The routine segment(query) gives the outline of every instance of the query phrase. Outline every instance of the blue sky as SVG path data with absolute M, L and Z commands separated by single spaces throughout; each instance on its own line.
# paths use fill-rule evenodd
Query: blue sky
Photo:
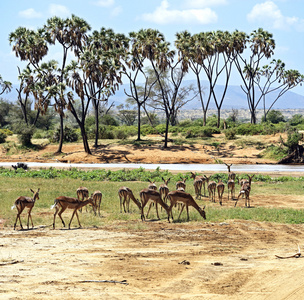
M 201 31 L 220 30 L 234 31 L 236 29 L 249 33 L 260 27 L 272 33 L 276 43 L 274 58 L 284 61 L 287 69 L 296 69 L 304 74 L 304 0 L 274 0 L 270 1 L 236 0 L 152 0 L 148 1 L 122 0 L 62 0 L 58 1 L 40 0 L 12 0 L 0 2 L 1 19 L 0 42 L 0 75 L 5 79 L 17 84 L 17 66 L 24 66 L 11 50 L 8 40 L 8 35 L 20 26 L 35 29 L 43 26 L 47 19 L 55 15 L 64 18 L 68 17 L 74 14 L 86 20 L 91 26 L 93 30 L 98 30 L 102 27 L 111 28 L 116 32 L 127 34 L 131 31 L 136 31 L 143 28 L 152 28 L 157 29 L 164 34 L 167 40 L 171 42 L 172 46 L 176 33 L 187 29 L 193 34 Z M 55 48 L 50 52 L 49 59 L 60 59 L 61 52 Z M 234 75 L 230 84 L 240 84 L 238 76 Z M 295 89 L 297 93 L 304 95 L 304 87 Z

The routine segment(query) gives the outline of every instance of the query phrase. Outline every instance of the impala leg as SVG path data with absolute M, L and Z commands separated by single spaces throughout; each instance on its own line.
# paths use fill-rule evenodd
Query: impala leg
M 129 213 L 130 197 L 127 197 L 127 212 Z
M 145 221 L 144 210 L 144 208 L 147 202 L 142 200 L 141 215 L 142 222 L 143 221 Z
M 75 213 L 78 221 L 78 222 L 80 229 L 82 227 L 80 223 L 79 217 L 77 211 L 77 209 Z
M 32 219 L 31 212 L 32 208 L 30 208 L 28 214 L 28 219 L 27 226 L 29 230 L 29 219 L 30 219 L 32 224 L 32 228 L 34 228 L 33 222 Z
M 189 221 L 189 208 L 187 204 L 186 205 L 187 217 L 187 221 Z
M 185 204 L 183 204 L 179 215 L 178 217 L 178 221 L 179 220 L 182 212 L 185 206 Z
M 146 217 L 147 219 L 151 208 L 153 204 L 152 201 L 149 206 L 148 211 Z
M 159 203 L 155 202 L 155 206 L 158 220 L 160 220 L 159 214 L 158 211 L 158 204 Z
M 70 225 L 75 214 L 76 213 L 78 219 L 77 209 L 78 208 L 74 209 L 72 216 L 69 223 L 68 227 L 70 230 Z M 78 220 L 79 225 L 80 227 L 79 218 Z
M 60 209 L 56 206 L 55 205 L 55 210 L 53 222 L 53 229 L 55 229 L 55 222 L 56 216 L 59 210 Z

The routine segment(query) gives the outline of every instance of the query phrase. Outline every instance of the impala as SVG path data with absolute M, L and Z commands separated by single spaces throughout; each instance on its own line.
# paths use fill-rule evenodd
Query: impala
M 34 227 L 31 215 L 31 212 L 35 204 L 35 200 L 39 200 L 39 194 L 40 188 L 38 188 L 37 192 L 35 192 L 31 189 L 29 190 L 33 193 L 33 197 L 32 198 L 30 197 L 21 196 L 16 199 L 13 206 L 12 205 L 11 209 L 17 208 L 17 215 L 16 220 L 14 225 L 14 229 L 15 231 L 17 221 L 19 220 L 21 229 L 23 229 L 20 216 L 24 209 L 27 208 L 29 209 L 28 212 L 27 228 L 29 229 L 29 219 L 31 219 L 32 227 L 33 228 Z
M 159 217 L 158 210 L 158 204 L 160 204 L 166 211 L 168 215 L 168 220 L 170 223 L 169 216 L 169 208 L 167 204 L 163 202 L 163 201 L 161 198 L 160 193 L 154 190 L 150 189 L 144 189 L 140 191 L 140 198 L 142 203 L 141 210 L 141 218 L 143 222 L 145 219 L 144 212 L 144 208 L 149 201 L 153 201 L 155 204 L 156 211 L 157 215 L 157 218 L 160 219 Z M 149 212 L 150 211 L 148 211 L 147 216 Z
M 91 197 L 92 197 L 94 204 L 93 208 L 94 206 L 95 210 L 94 208 L 95 217 L 97 213 L 96 213 L 98 209 L 98 216 L 100 216 L 100 210 L 102 197 L 102 193 L 98 190 L 94 192 Z
M 78 201 L 79 200 L 84 201 L 85 198 L 86 200 L 89 196 L 89 192 L 87 188 L 85 187 L 79 187 L 76 192 L 77 194 Z M 82 209 L 80 209 L 80 212 L 82 212 Z
M 196 199 L 201 198 L 202 194 L 201 196 L 201 191 L 203 183 L 203 178 L 205 179 L 204 177 L 200 176 L 197 176 L 196 173 L 191 172 L 191 174 L 190 178 L 193 179 L 194 179 L 193 185 L 195 190 L 196 198 Z M 204 186 L 205 188 L 205 185 Z
M 209 181 L 211 176 L 207 177 L 206 175 L 206 180 L 208 185 L 207 185 L 209 196 L 210 201 L 215 202 L 215 198 L 216 186 L 217 185 L 215 181 Z
M 181 189 L 185 190 L 186 188 L 186 183 L 185 185 L 186 179 L 187 178 L 181 178 L 181 180 L 176 183 L 176 188 L 177 190 Z
M 170 214 L 173 221 L 173 217 L 172 208 L 178 203 L 182 203 L 182 207 L 179 215 L 178 217 L 178 221 L 184 208 L 186 205 L 187 217 L 187 221 L 189 221 L 189 208 L 187 207 L 191 206 L 195 208 L 205 220 L 206 218 L 205 210 L 204 212 L 205 206 L 202 210 L 198 205 L 190 194 L 183 191 L 177 190 L 176 191 L 172 191 L 168 193 L 168 198 L 170 202 L 170 206 L 169 208 Z
M 248 207 L 246 206 L 250 207 L 250 201 L 249 197 L 251 189 L 251 185 L 252 179 L 255 175 L 249 176 L 251 175 L 247 175 L 248 177 L 248 182 L 247 180 L 242 183 L 241 189 L 237 198 L 235 205 L 236 206 L 238 201 L 240 197 L 245 195 L 245 206 Z
M 154 180 L 153 182 L 150 180 L 149 179 L 150 185 L 149 183 L 148 189 L 151 189 L 157 191 L 157 187 Z
M 140 210 L 141 208 L 141 204 L 138 199 L 135 198 L 133 193 L 131 189 L 127 187 L 121 187 L 118 191 L 118 193 L 120 201 L 120 212 L 122 212 L 122 205 L 124 209 L 124 213 L 129 212 L 129 207 L 130 199 L 137 205 Z M 126 203 L 127 208 L 127 212 L 126 209 L 125 205 Z
M 61 220 L 64 227 L 65 227 L 65 225 L 64 221 L 61 216 L 63 212 L 67 209 L 73 209 L 72 217 L 71 218 L 68 227 L 70 230 L 70 225 L 75 214 L 77 218 L 78 222 L 80 228 L 81 226 L 77 210 L 87 205 L 88 204 L 92 205 L 94 210 L 95 210 L 93 198 L 91 197 L 86 200 L 82 201 L 81 201 L 76 198 L 63 196 L 58 196 L 54 201 L 54 205 L 51 206 L 51 209 L 55 208 L 54 218 L 53 223 L 53 229 L 55 229 L 55 221 L 57 213 Z
M 164 183 L 165 184 L 161 184 L 159 188 L 159 192 L 161 196 L 163 201 L 166 203 L 167 203 L 167 196 L 169 192 L 168 184 L 170 180 L 170 178 L 166 180 L 162 177 L 162 179 Z
M 220 205 L 222 205 L 222 200 L 225 187 L 224 183 L 220 180 L 219 181 L 216 186 L 217 191 L 218 193 L 218 197 Z
M 228 201 L 229 199 L 229 194 L 231 195 L 231 199 L 232 201 L 235 197 L 235 181 L 231 179 L 229 179 L 227 183 L 228 193 Z
M 230 179 L 235 180 L 236 176 L 237 175 L 233 172 L 231 172 L 231 169 L 230 169 L 232 165 L 233 164 L 229 164 L 223 163 L 227 166 L 228 170 L 228 179 Z

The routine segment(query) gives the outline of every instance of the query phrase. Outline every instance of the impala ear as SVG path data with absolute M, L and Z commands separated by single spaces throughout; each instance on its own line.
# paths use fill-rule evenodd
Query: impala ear
M 205 205 L 203 208 L 204 211 L 205 207 Z
M 36 193 L 31 189 L 29 190 L 33 193 Z

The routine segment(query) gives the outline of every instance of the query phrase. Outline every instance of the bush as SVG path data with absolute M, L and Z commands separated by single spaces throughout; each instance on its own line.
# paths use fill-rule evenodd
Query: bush
M 32 145 L 31 140 L 33 136 L 35 129 L 33 126 L 26 126 L 25 123 L 22 127 L 22 125 L 17 128 L 16 128 L 15 132 L 17 133 L 19 143 L 23 146 L 26 147 L 31 147 Z
M 63 138 L 64 142 L 75 142 L 77 141 L 79 137 L 75 129 L 72 128 L 67 125 L 65 125 L 64 128 L 64 136 Z M 56 128 L 58 129 L 54 130 L 53 134 L 50 139 L 52 143 L 58 143 L 60 138 L 60 128 Z
M 3 129 L 0 129 L 0 133 L 1 132 L 3 133 L 7 136 L 13 135 L 13 132 L 10 130 L 5 128 L 1 128 Z
M 0 131 L 0 143 L 4 143 L 7 136 L 4 132 Z
M 199 138 L 206 137 L 212 137 L 214 133 L 215 134 L 220 133 L 220 130 L 217 128 L 207 126 L 205 127 L 193 127 L 187 128 L 186 132 L 183 133 L 183 136 L 184 134 L 186 138 L 194 138 L 201 137 Z
M 230 129 L 224 130 L 224 132 L 226 139 L 231 140 L 235 139 L 236 134 L 236 130 L 234 128 Z
M 247 124 L 242 124 L 237 127 L 236 128 L 236 134 L 241 135 L 253 135 L 262 134 L 264 130 L 264 129 L 263 125 L 259 124 L 253 124 L 245 123 Z

